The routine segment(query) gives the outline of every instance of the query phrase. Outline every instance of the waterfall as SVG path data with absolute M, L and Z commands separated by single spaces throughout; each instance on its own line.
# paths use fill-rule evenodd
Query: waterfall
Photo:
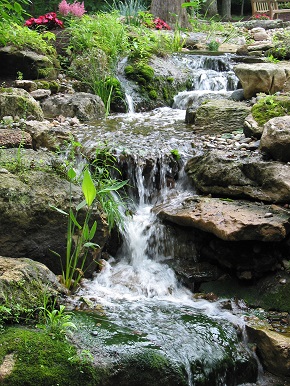
M 192 292 L 178 281 L 174 272 L 166 263 L 171 258 L 174 247 L 174 240 L 167 238 L 165 225 L 159 222 L 154 212 L 154 207 L 165 200 L 175 200 L 193 193 L 192 187 L 188 190 L 189 182 L 183 170 L 183 165 L 191 153 L 192 132 L 184 122 L 184 110 L 165 108 L 142 114 L 130 113 L 107 118 L 106 123 L 101 123 L 79 134 L 78 138 L 86 147 L 91 148 L 95 145 L 93 138 L 103 138 L 110 141 L 116 150 L 120 168 L 128 181 L 129 206 L 131 215 L 124 213 L 123 226 L 120 230 L 123 242 L 117 254 L 102 262 L 102 270 L 91 280 L 86 280 L 78 293 L 79 299 L 87 299 L 95 305 L 100 303 L 106 315 L 106 323 L 110 323 L 110 331 L 116 326 L 117 332 L 99 330 L 92 345 L 106 343 L 108 334 L 120 335 L 123 330 L 133 338 L 136 330 L 141 337 L 140 340 L 133 339 L 139 350 L 156 350 L 185 372 L 188 385 L 232 386 L 239 384 L 239 379 L 244 379 L 244 372 L 252 382 L 255 377 L 255 369 L 257 365 L 246 345 L 238 339 L 237 330 L 242 330 L 244 325 L 243 319 L 224 308 L 222 301 L 211 302 L 203 299 L 194 299 Z M 106 351 L 115 355 L 131 349 L 131 345 L 117 344 L 106 347 Z M 180 161 L 173 158 L 172 151 L 179 151 Z M 99 317 L 100 323 L 105 320 Z

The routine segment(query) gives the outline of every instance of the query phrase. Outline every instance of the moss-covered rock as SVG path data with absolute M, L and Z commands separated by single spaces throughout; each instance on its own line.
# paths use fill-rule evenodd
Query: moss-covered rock
M 2 385 L 9 386 L 30 386 L 41 385 L 51 386 L 55 385 L 64 386 L 76 386 L 83 385 L 90 386 L 101 385 L 101 376 L 85 357 L 81 357 L 77 354 L 77 350 L 66 341 L 55 340 L 47 332 L 34 329 L 15 327 L 8 327 L 0 335 L 0 381 Z
M 260 126 L 262 126 L 272 118 L 281 116 L 290 115 L 290 95 L 268 95 L 270 96 L 265 96 L 259 99 L 259 100 L 252 108 L 251 112 L 253 117 Z
M 41 121 L 43 120 L 43 113 L 39 104 L 28 92 L 22 89 L 12 88 L 0 88 L 0 120 L 5 116 L 10 116 L 14 117 L 17 116 L 25 119 L 29 118 Z

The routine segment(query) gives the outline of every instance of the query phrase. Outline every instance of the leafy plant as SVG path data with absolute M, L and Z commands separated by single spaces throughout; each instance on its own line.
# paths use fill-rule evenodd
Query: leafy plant
M 57 18 L 57 16 L 55 12 L 51 12 L 44 15 L 42 15 L 36 18 L 30 18 L 26 21 L 24 25 L 29 28 L 36 29 L 41 29 L 50 30 L 58 28 L 58 27 L 63 28 L 63 22 Z
M 119 207 L 125 205 L 120 197 L 116 198 L 115 195 L 118 195 L 118 191 L 126 185 L 128 181 L 121 181 L 111 176 L 116 173 L 119 177 L 121 174 L 120 170 L 116 166 L 116 159 L 112 152 L 106 143 L 102 144 L 99 144 L 95 152 L 95 156 L 92 162 L 93 178 L 97 188 L 97 199 L 106 214 L 110 231 L 116 223 L 122 226 L 122 218 Z
M 50 305 L 48 296 L 44 296 L 44 305 L 40 308 L 41 312 L 39 318 L 42 323 L 37 325 L 38 328 L 46 329 L 51 336 L 56 339 L 63 339 L 68 331 L 75 330 L 76 328 L 75 323 L 71 322 L 72 314 L 65 311 L 65 306 L 60 304 L 59 308 L 56 308 L 56 301 L 54 301 L 52 305 Z
M 179 149 L 172 149 L 170 152 L 174 159 L 178 161 L 179 160 L 181 159 L 181 156 L 178 150 Z
M 220 45 L 220 43 L 216 40 L 212 40 L 207 44 L 207 48 L 211 51 L 218 51 L 218 49 Z
M 62 270 L 62 283 L 69 289 L 75 289 L 79 283 L 84 274 L 84 268 L 87 258 L 89 250 L 99 247 L 96 243 L 92 242 L 97 229 L 97 224 L 96 220 L 91 227 L 89 225 L 92 213 L 94 201 L 96 197 L 96 190 L 90 173 L 87 168 L 83 173 L 82 189 L 85 199 L 75 207 L 74 211 L 72 207 L 72 183 L 76 176 L 76 172 L 71 168 L 68 172 L 68 176 L 70 183 L 70 208 L 68 213 L 58 208 L 51 206 L 60 213 L 68 216 L 66 254 L 65 265 Z M 86 206 L 86 214 L 83 224 L 80 224 L 77 218 L 78 212 Z M 56 253 L 57 257 L 62 257 Z
M 0 22 L 7 21 L 5 22 L 21 24 L 23 22 L 24 16 L 28 15 L 28 13 L 24 10 L 23 6 L 26 5 L 30 4 L 32 2 L 29 0 L 0 0 Z
M 18 48 L 24 48 L 30 49 L 38 53 L 52 56 L 56 56 L 56 52 L 55 49 L 51 43 L 51 41 L 55 40 L 55 36 L 52 32 L 47 32 L 40 34 L 36 31 L 19 25 L 14 23 L 2 22 L 0 20 L 0 47 L 12 45 Z
M 113 0 L 112 4 L 109 4 L 106 0 L 105 2 L 107 5 L 109 11 L 111 12 L 116 11 L 122 16 L 125 18 L 125 22 L 130 25 L 140 25 L 139 13 L 145 11 L 146 7 L 145 3 L 141 0 L 127 0 L 119 1 Z

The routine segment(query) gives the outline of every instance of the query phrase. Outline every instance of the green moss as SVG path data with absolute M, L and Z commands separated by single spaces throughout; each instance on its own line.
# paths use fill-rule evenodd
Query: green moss
M 1 384 L 7 386 L 34 386 L 36 385 L 49 386 L 57 385 L 62 386 L 97 385 L 100 380 L 92 366 L 84 361 L 78 356 L 75 348 L 66 341 L 60 341 L 52 339 L 52 337 L 44 331 L 34 329 L 11 327 L 4 330 L 0 335 L 0 361 L 2 364 L 7 354 L 12 354 L 15 362 L 11 373 L 2 380 Z
M 135 70 L 134 72 L 134 67 L 131 65 L 129 65 L 125 67 L 124 71 L 126 75 L 126 76 L 131 77 L 132 75 L 133 73 L 134 75 Z
M 272 118 L 276 117 L 283 116 L 290 114 L 290 96 L 282 96 L 268 95 L 261 99 L 253 106 L 251 111 L 254 118 L 260 126 L 263 126 L 266 122 Z
M 154 69 L 150 66 L 141 62 L 141 63 L 138 64 L 137 68 L 137 72 L 139 76 L 144 78 L 146 81 L 150 81 L 153 80 L 154 76 Z
M 151 90 L 148 95 L 149 95 L 149 98 L 153 100 L 156 100 L 158 96 L 156 90 Z
M 167 82 L 172 83 L 174 82 L 174 78 L 172 77 L 167 77 Z
M 52 80 L 51 81 L 43 80 L 36 81 L 36 82 L 39 88 L 50 90 L 52 93 L 56 93 L 58 92 L 60 88 L 60 84 L 56 81 Z

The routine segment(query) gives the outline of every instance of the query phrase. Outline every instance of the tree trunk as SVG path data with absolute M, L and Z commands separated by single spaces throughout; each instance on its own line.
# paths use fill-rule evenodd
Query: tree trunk
M 206 0 L 205 4 L 202 6 L 202 10 L 205 16 L 210 18 L 218 14 L 217 1 L 218 0 Z
M 231 0 L 223 0 L 222 3 L 222 15 L 223 21 L 227 21 L 231 19 Z
M 155 16 L 153 17 L 158 17 L 166 22 L 173 29 L 177 23 L 181 27 L 185 28 L 189 27 L 188 18 L 186 8 L 181 8 L 181 4 L 185 2 L 185 0 L 152 0 L 150 12 Z

